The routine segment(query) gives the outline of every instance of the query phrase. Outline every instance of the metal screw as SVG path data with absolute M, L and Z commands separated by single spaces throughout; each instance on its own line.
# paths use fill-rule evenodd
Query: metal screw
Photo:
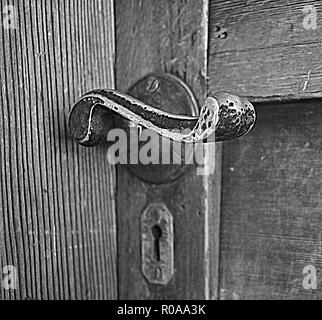
M 152 77 L 147 80 L 147 82 L 146 91 L 150 93 L 155 93 L 159 88 L 159 86 L 160 84 L 158 79 L 154 77 Z

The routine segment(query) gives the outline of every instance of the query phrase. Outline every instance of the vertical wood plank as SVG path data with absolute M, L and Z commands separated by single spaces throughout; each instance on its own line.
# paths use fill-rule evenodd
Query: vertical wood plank
M 321 177 L 322 173 L 321 156 L 322 152 L 321 125 L 322 118 L 321 101 L 313 101 L 279 104 L 261 105 L 257 107 L 258 123 L 252 132 L 245 138 L 227 143 L 224 148 L 222 215 L 220 277 L 221 299 L 294 299 L 309 300 L 322 298 L 321 280 L 322 260 L 322 240 L 321 229 L 322 217 L 321 213 L 322 199 Z M 317 269 L 317 290 L 306 290 L 302 284 L 308 273 L 302 272 L 309 264 Z
M 321 13 L 322 5 L 321 1 L 311 0 L 279 0 L 269 0 L 265 1 L 259 0 L 246 1 L 242 0 L 210 0 L 210 37 L 209 62 L 210 88 L 211 92 L 226 91 L 249 97 L 253 101 L 265 102 L 298 99 L 321 98 L 322 94 L 321 85 L 322 74 L 321 69 L 322 52 L 321 47 Z M 306 10 L 312 8 L 312 12 Z M 313 24 L 316 19 L 316 26 Z
M 106 160 L 106 151 L 102 148 L 88 150 L 77 146 L 70 138 L 66 124 L 69 111 L 74 102 L 85 92 L 97 87 L 114 87 L 114 14 L 113 1 L 67 0 L 42 0 L 10 1 L 0 0 L 1 12 L 8 3 L 13 4 L 17 14 L 16 29 L 4 29 L 5 16 L 1 15 L 0 22 L 0 194 L 1 270 L 4 265 L 14 265 L 18 272 L 18 289 L 9 291 L 0 290 L 1 299 L 113 299 L 117 298 L 116 271 L 116 252 L 115 189 L 115 173 Z
M 220 176 L 220 170 L 209 178 L 197 177 L 195 168 L 190 168 L 189 172 L 174 183 L 161 186 L 154 186 L 142 182 L 129 173 L 125 167 L 120 167 L 118 171 L 117 205 L 118 211 L 118 235 L 119 257 L 118 261 L 119 291 L 120 299 L 204 299 L 217 297 L 219 205 L 220 184 L 216 184 L 216 177 Z M 116 72 L 118 89 L 125 91 L 139 79 L 152 71 L 164 71 L 176 75 L 192 88 L 200 104 L 205 101 L 207 90 L 208 7 L 208 1 L 202 0 L 159 1 L 155 0 L 132 1 L 118 0 L 116 4 L 117 48 Z M 140 232 L 140 217 L 146 206 L 154 202 L 160 202 L 165 204 L 174 216 L 175 240 L 175 275 L 167 286 L 154 286 L 149 284 L 141 273 Z M 220 152 L 216 155 L 220 160 Z

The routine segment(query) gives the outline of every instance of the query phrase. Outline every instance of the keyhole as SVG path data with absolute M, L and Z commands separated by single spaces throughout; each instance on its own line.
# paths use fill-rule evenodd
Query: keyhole
M 160 262 L 161 258 L 160 251 L 160 239 L 162 238 L 163 234 L 162 229 L 157 225 L 152 228 L 152 233 L 154 237 L 154 259 L 159 262 Z

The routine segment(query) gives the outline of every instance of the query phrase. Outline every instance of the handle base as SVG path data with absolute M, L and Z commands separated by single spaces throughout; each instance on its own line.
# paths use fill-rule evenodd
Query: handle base
M 199 112 L 197 103 L 191 90 L 178 78 L 172 75 L 164 73 L 152 73 L 140 80 L 129 89 L 128 94 L 145 103 L 153 107 L 173 114 L 193 116 L 198 116 Z M 165 164 L 145 165 L 139 164 L 137 165 L 129 165 L 127 166 L 131 173 L 136 176 L 142 181 L 153 184 L 164 184 L 172 182 L 179 178 L 186 170 L 190 166 L 183 164 Z M 181 143 L 182 149 L 181 156 L 185 157 L 184 143 Z M 134 126 L 129 121 L 127 121 L 127 126 Z M 160 137 L 160 147 L 162 137 Z M 183 159 L 180 163 L 185 163 Z M 172 142 L 170 146 L 174 146 Z M 124 126 L 124 120 L 122 122 Z

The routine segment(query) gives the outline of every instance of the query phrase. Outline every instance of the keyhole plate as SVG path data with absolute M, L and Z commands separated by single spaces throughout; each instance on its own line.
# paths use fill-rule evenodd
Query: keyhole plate
M 150 204 L 142 214 L 141 223 L 142 234 L 141 238 L 142 252 L 142 272 L 146 279 L 152 284 L 163 285 L 167 285 L 173 276 L 174 274 L 174 254 L 173 231 L 173 218 L 167 207 L 163 204 Z
M 156 261 L 161 261 L 160 250 L 160 242 L 162 238 L 163 235 L 161 227 L 157 225 L 156 225 L 152 228 L 152 232 L 154 237 L 154 259 L 158 260 Z

